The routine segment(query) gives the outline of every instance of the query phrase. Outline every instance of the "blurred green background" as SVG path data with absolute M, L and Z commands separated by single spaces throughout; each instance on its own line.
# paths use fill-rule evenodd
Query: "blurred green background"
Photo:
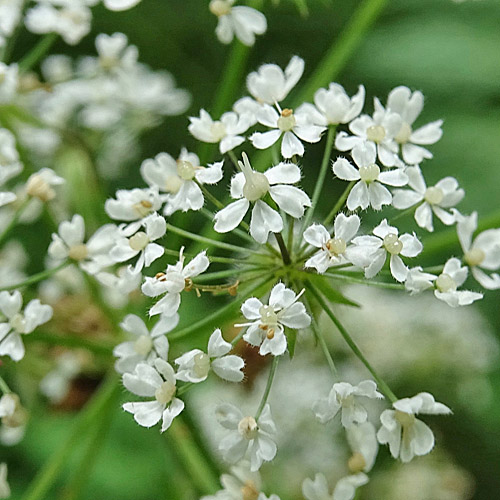
M 367 90 L 367 111 L 372 110 L 371 97 L 378 96 L 384 102 L 389 90 L 401 84 L 423 91 L 427 103 L 418 124 L 443 118 L 444 137 L 432 149 L 435 159 L 426 163 L 424 171 L 429 184 L 447 175 L 456 176 L 468 194 L 459 207 L 465 214 L 477 209 L 481 217 L 500 213 L 500 2 L 496 0 L 467 1 L 459 4 L 449 0 L 392 0 L 350 59 L 337 80 L 351 93 L 363 82 Z M 201 107 L 211 110 L 230 48 L 220 44 L 214 34 L 216 20 L 208 11 L 207 2 L 200 0 L 143 0 L 139 6 L 128 12 L 112 13 L 100 7 L 94 9 L 93 31 L 75 49 L 58 42 L 52 52 L 76 56 L 94 53 L 93 38 L 98 33 L 124 32 L 140 51 L 140 60 L 156 69 L 168 69 L 176 78 L 179 86 L 190 91 L 194 100 L 187 115 L 197 115 Z M 166 437 L 160 437 L 156 429 L 148 431 L 137 426 L 130 416 L 115 410 L 114 418 L 97 457 L 96 465 L 86 483 L 82 499 L 113 500 L 190 499 L 192 494 L 186 485 L 185 497 L 172 490 L 172 474 L 182 480 Z M 310 74 L 361 2 L 353 0 L 308 0 L 309 16 L 301 16 L 295 3 L 290 0 L 282 0 L 278 5 L 266 1 L 265 11 L 269 26 L 268 34 L 259 38 L 249 57 L 246 72 L 256 69 L 263 62 L 276 62 L 283 67 L 294 53 L 306 60 L 305 79 Z M 441 426 L 442 441 L 457 463 L 474 474 L 476 485 L 475 500 L 499 499 L 500 483 L 500 366 L 491 376 L 494 393 L 490 407 L 474 418 L 459 410 Z M 14 499 L 19 498 L 38 468 L 50 457 L 70 431 L 75 418 L 73 414 L 51 411 L 40 405 L 33 413 L 25 439 L 13 449 L 1 449 L 1 460 L 7 460 Z M 143 137 L 141 158 L 151 157 L 164 150 L 176 156 L 181 146 L 197 147 L 187 131 L 188 120 L 186 115 L 169 119 Z M 492 292 L 479 304 L 500 339 L 500 292 Z M 304 162 L 304 186 L 311 193 L 315 176 L 310 174 L 319 164 L 323 146 L 312 146 Z M 122 176 L 127 186 L 137 185 L 139 161 Z M 21 57 L 35 39 L 23 32 L 15 53 Z M 81 452 L 77 452 L 57 484 L 58 488 L 65 484 Z M 399 387 L 400 392 L 425 390 L 418 379 L 411 388 Z M 456 245 L 448 248 L 444 255 L 459 251 Z M 63 498 L 56 489 L 48 498 Z M 335 194 L 336 184 L 325 185 Z M 241 96 L 245 93 L 242 79 Z

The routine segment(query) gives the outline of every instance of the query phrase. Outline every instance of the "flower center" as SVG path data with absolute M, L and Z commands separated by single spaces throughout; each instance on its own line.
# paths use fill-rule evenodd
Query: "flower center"
M 388 252 L 392 255 L 397 255 L 401 252 L 403 248 L 403 244 L 396 234 L 391 233 L 385 236 L 383 240 L 384 246 Z
M 258 434 L 258 426 L 255 418 L 251 416 L 247 416 L 240 421 L 238 425 L 238 430 L 241 435 L 247 440 L 251 440 L 256 438 Z
M 296 124 L 296 120 L 293 114 L 293 109 L 283 109 L 281 115 L 278 119 L 277 123 L 278 127 L 282 132 L 286 132 L 292 130 Z
M 348 467 L 350 472 L 354 474 L 357 473 L 362 472 L 365 468 L 367 464 L 365 459 L 363 455 L 359 452 L 354 452 L 352 456 L 349 458 L 348 463 Z
M 68 254 L 71 259 L 78 261 L 84 260 L 88 255 L 88 249 L 86 245 L 82 243 L 83 244 L 74 245 L 70 248 Z
M 346 242 L 341 238 L 333 238 L 329 240 L 328 240 L 325 246 L 327 246 L 326 247 L 330 254 L 335 256 L 340 255 L 344 253 L 346 249 Z
M 477 266 L 481 264 L 484 260 L 486 256 L 485 257 L 485 252 L 479 248 L 472 248 L 472 249 L 465 253 L 464 258 L 468 265 L 472 267 L 473 266 Z
M 145 232 L 141 231 L 140 231 L 136 233 L 136 234 L 129 238 L 129 245 L 132 250 L 137 251 L 141 251 L 148 245 L 149 241 L 150 241 L 148 236 Z
M 10 324 L 14 330 L 15 330 L 19 333 L 23 333 L 25 325 L 25 320 L 24 316 L 20 313 L 16 313 L 10 320 Z
M 141 335 L 134 343 L 134 350 L 139 354 L 143 356 L 144 356 L 148 355 L 151 350 L 153 346 L 153 341 L 151 337 L 147 335 Z
M 372 164 L 372 165 L 360 167 L 359 172 L 361 180 L 367 183 L 373 182 L 373 181 L 377 180 L 380 173 L 380 169 L 377 164 Z
M 209 356 L 205 353 L 202 352 L 195 355 L 194 360 L 194 366 L 193 371 L 197 377 L 202 378 L 207 376 L 210 368 L 210 360 Z
M 278 316 L 271 305 L 264 305 L 259 308 L 259 313 L 261 316 L 261 323 L 259 327 L 264 330 L 268 329 L 270 327 L 275 327 L 278 323 Z M 274 330 L 273 333 L 274 335 Z
M 378 143 L 382 142 L 386 135 L 386 133 L 385 128 L 381 125 L 376 125 L 368 127 L 366 131 L 367 139 L 376 143 Z
M 38 175 L 33 175 L 30 179 L 27 184 L 26 189 L 27 194 L 31 196 L 39 199 L 44 202 L 51 200 L 55 197 L 55 192 L 50 185 L 42 177 Z
M 226 129 L 225 125 L 221 122 L 219 121 L 215 121 L 211 126 L 210 128 L 214 141 L 217 142 L 223 139 L 226 135 Z
M 156 400 L 162 404 L 168 404 L 172 399 L 175 394 L 176 390 L 176 386 L 172 383 L 166 380 L 155 392 L 155 396 Z
M 212 0 L 209 5 L 209 8 L 210 12 L 218 17 L 229 14 L 231 10 L 231 4 L 228 2 L 224 0 Z
M 259 491 L 257 490 L 256 485 L 251 481 L 249 480 L 245 482 L 245 483 L 241 488 L 242 500 L 258 500 L 259 495 Z
M 171 175 L 166 178 L 165 183 L 164 190 L 169 193 L 174 194 L 176 194 L 179 190 L 183 183 L 181 178 L 177 175 Z
M 455 282 L 451 277 L 451 276 L 445 273 L 441 273 L 437 278 L 435 283 L 438 290 L 443 293 L 456 290 L 457 286 Z
M 243 187 L 243 196 L 249 201 L 256 201 L 262 197 L 268 192 L 270 185 L 266 176 L 259 172 L 252 170 L 248 157 L 244 152 L 243 154 L 243 162 L 238 162 L 241 169 L 245 177 L 245 183 Z
M 408 123 L 404 122 L 401 126 L 401 127 L 398 133 L 395 137 L 396 142 L 400 144 L 404 144 L 408 142 L 412 133 L 412 129 L 410 125 Z
M 439 188 L 438 188 L 434 186 L 426 189 L 424 196 L 425 201 L 432 205 L 437 205 L 443 201 L 444 195 L 443 191 Z
M 187 181 L 187 180 L 191 180 L 194 178 L 195 174 L 195 168 L 192 164 L 191 162 L 182 160 L 177 160 L 177 172 L 180 178 Z
M 416 419 L 414 415 L 404 412 L 397 410 L 395 412 L 395 418 L 399 424 L 403 427 L 407 427 L 412 426 Z
M 153 206 L 153 204 L 148 200 L 141 200 L 141 201 L 133 205 L 133 208 L 140 217 L 144 217 L 150 213 Z

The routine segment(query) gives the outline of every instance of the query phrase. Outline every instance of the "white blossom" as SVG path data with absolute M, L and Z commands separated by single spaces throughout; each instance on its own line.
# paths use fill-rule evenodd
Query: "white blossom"
M 164 254 L 164 247 L 154 242 L 165 235 L 166 231 L 166 222 L 163 217 L 154 213 L 145 218 L 140 222 L 145 231 L 136 231 L 134 226 L 130 232 L 127 228 L 121 230 L 119 235 L 114 242 L 114 246 L 109 251 L 109 255 L 112 260 L 116 262 L 125 262 L 139 255 L 133 270 L 134 274 L 140 272 L 144 267 L 148 267 L 156 260 Z
M 381 163 L 387 167 L 398 166 L 402 163 L 397 156 L 398 148 L 395 138 L 401 128 L 402 120 L 399 114 L 384 109 L 379 100 L 374 98 L 375 111 L 372 117 L 366 115 L 362 115 L 350 122 L 349 127 L 354 136 L 349 136 L 344 132 L 339 132 L 336 137 L 335 142 L 335 147 L 341 151 L 350 151 L 355 147 L 363 144 L 368 143 L 376 148 L 376 153 Z
M 153 212 L 158 211 L 161 205 L 161 201 L 157 189 L 150 188 L 144 189 L 135 188 L 130 190 L 118 190 L 116 193 L 116 199 L 108 199 L 105 203 L 105 212 L 113 219 L 127 221 L 141 220 L 149 215 Z
M 290 185 L 298 182 L 301 176 L 299 167 L 292 163 L 281 163 L 262 173 L 253 170 L 246 154 L 243 152 L 243 162 L 239 162 L 242 172 L 236 174 L 231 181 L 231 197 L 237 200 L 215 214 L 215 223 L 214 228 L 217 232 L 224 233 L 231 231 L 239 225 L 250 207 L 250 203 L 254 203 L 250 225 L 250 234 L 257 242 L 264 244 L 267 240 L 270 232 L 279 233 L 283 228 L 283 221 L 281 215 L 261 199 L 268 193 L 281 210 L 295 218 L 303 217 L 305 207 L 310 206 L 311 202 L 307 194 L 298 188 Z
M 141 0 L 103 0 L 104 6 L 108 9 L 114 11 L 122 11 L 130 9 L 140 3 Z
M 216 328 L 209 339 L 208 343 L 207 354 L 199 349 L 195 349 L 185 353 L 174 361 L 178 366 L 176 378 L 182 381 L 196 383 L 205 381 L 211 368 L 221 379 L 233 382 L 242 382 L 244 375 L 242 371 L 244 364 L 243 359 L 236 355 L 227 354 L 232 350 L 233 346 L 222 338 L 221 330 Z
M 113 352 L 114 356 L 118 358 L 115 364 L 116 371 L 120 373 L 132 372 L 139 363 L 144 362 L 152 366 L 157 357 L 166 360 L 168 359 L 169 343 L 165 334 L 175 328 L 179 322 L 179 318 L 178 314 L 168 317 L 164 316 L 149 330 L 142 319 L 135 315 L 129 313 L 119 326 L 132 337 L 132 340 L 126 341 L 119 344 L 114 348 Z
M 307 477 L 303 482 L 302 487 L 302 492 L 306 500 L 353 500 L 356 492 L 356 488 L 365 484 L 368 482 L 368 476 L 363 473 L 359 473 L 347 476 L 339 480 L 332 494 L 329 493 L 329 489 L 327 481 L 324 475 L 318 472 L 315 476 L 314 481 Z
M 252 320 L 250 322 L 234 325 L 238 327 L 249 327 L 243 337 L 248 343 L 254 346 L 260 346 L 259 354 L 264 355 L 270 353 L 276 356 L 282 355 L 286 350 L 287 344 L 284 327 L 296 329 L 306 328 L 310 325 L 311 319 L 302 303 L 298 301 L 304 290 L 297 295 L 294 291 L 288 288 L 282 283 L 277 283 L 271 291 L 268 304 L 264 304 L 258 299 L 254 297 L 246 300 L 242 305 L 241 310 L 246 319 Z
M 171 365 L 163 359 L 156 358 L 153 367 L 146 363 L 138 363 L 133 373 L 124 373 L 123 378 L 124 386 L 131 392 L 139 396 L 154 399 L 144 402 L 130 402 L 123 405 L 124 410 L 133 414 L 136 422 L 143 427 L 150 427 L 155 425 L 162 419 L 161 433 L 169 428 L 174 418 L 181 413 L 184 408 L 184 402 L 175 397 L 176 389 L 175 373 Z
M 127 71 L 132 70 L 137 63 L 138 55 L 138 50 L 136 46 L 132 45 L 128 45 L 128 39 L 125 34 L 117 32 L 111 35 L 103 34 L 99 34 L 96 38 L 95 42 L 96 48 L 99 58 L 98 60 L 100 68 L 106 71 L 126 70 Z
M 109 253 L 115 243 L 118 233 L 118 228 L 112 224 L 107 224 L 98 229 L 90 239 L 85 243 L 85 223 L 83 218 L 80 214 L 75 214 L 71 221 L 64 221 L 59 224 L 58 233 L 52 233 L 52 241 L 48 249 L 48 255 L 57 261 L 62 261 L 69 258 L 77 262 L 81 268 L 90 274 L 95 274 L 100 271 L 105 267 L 112 265 L 114 262 Z
M 269 404 L 265 405 L 258 420 L 251 416 L 244 416 L 242 412 L 236 407 L 229 403 L 224 403 L 217 406 L 216 411 L 216 416 L 218 421 L 222 426 L 230 431 L 219 443 L 219 450 L 222 454 L 224 460 L 230 463 L 237 463 L 247 455 L 250 462 L 250 471 L 258 471 L 264 461 L 271 461 L 276 455 L 277 447 L 272 437 L 276 432 L 276 428 L 272 418 Z
M 6 182 L 20 173 L 23 167 L 19 160 L 19 154 L 16 148 L 15 138 L 9 130 L 0 128 L 0 190 Z M 14 193 L 9 191 L 0 191 L 0 207 L 16 200 L 18 196 Z
M 346 382 L 335 383 L 332 388 L 327 398 L 323 398 L 317 401 L 313 406 L 313 411 L 321 423 L 326 423 L 334 418 L 341 411 L 341 423 L 345 428 L 349 428 L 356 424 L 360 424 L 365 422 L 367 418 L 367 411 L 358 401 L 358 397 L 366 397 L 371 399 L 378 398 L 383 398 L 382 394 L 378 392 L 376 383 L 371 380 L 365 380 L 354 386 Z
M 470 216 L 465 216 L 457 215 L 458 222 L 457 227 L 458 236 L 464 255 L 464 261 L 468 264 L 475 279 L 486 289 L 500 289 L 500 276 L 496 273 L 487 274 L 484 270 L 490 271 L 494 271 L 500 268 L 500 229 L 490 229 L 482 232 L 472 240 L 472 237 L 477 228 L 477 212 L 473 212 Z
M 149 185 L 167 194 L 160 196 L 163 202 L 166 202 L 163 213 L 168 216 L 177 211 L 198 210 L 202 208 L 204 201 L 203 193 L 198 184 L 215 184 L 223 178 L 222 162 L 217 162 L 207 167 L 199 166 L 199 157 L 183 148 L 177 161 L 166 153 L 160 153 L 153 159 L 146 159 L 141 166 L 141 175 Z
M 70 388 L 71 382 L 80 371 L 82 367 L 81 359 L 75 352 L 67 351 L 57 357 L 55 367 L 44 376 L 39 384 L 40 392 L 46 396 L 52 404 L 59 404 L 66 396 Z
M 410 88 L 403 86 L 399 86 L 392 90 L 389 94 L 387 102 L 387 108 L 391 111 L 399 114 L 402 119 L 401 127 L 394 139 L 401 147 L 402 156 L 405 163 L 412 165 L 420 164 L 424 159 L 429 159 L 433 157 L 432 153 L 422 146 L 436 143 L 441 138 L 442 134 L 441 128 L 443 121 L 437 120 L 415 130 L 413 130 L 413 124 L 423 109 L 424 101 L 424 95 L 419 91 L 411 92 Z
M 21 18 L 23 4 L 23 0 L 3 0 L 0 4 L 0 47 L 5 46 L 6 38 L 9 38 L 13 33 Z
M 353 453 L 348 462 L 349 469 L 351 473 L 355 474 L 359 472 L 369 472 L 372 468 L 375 462 L 379 448 L 374 425 L 371 422 L 367 421 L 358 425 L 354 425 L 346 429 L 346 438 Z
M 250 138 L 254 147 L 258 149 L 266 149 L 270 147 L 274 144 L 283 136 L 281 147 L 281 153 L 283 157 L 288 159 L 293 157 L 294 155 L 303 156 L 305 150 L 301 141 L 312 143 L 316 143 L 320 141 L 322 132 L 325 130 L 325 127 L 313 124 L 311 114 L 306 108 L 300 109 L 295 112 L 290 109 L 279 109 L 279 114 L 274 108 L 267 104 L 264 104 L 257 114 L 258 122 L 272 129 L 272 130 L 262 133 L 256 131 Z
M 391 455 L 395 458 L 400 458 L 403 463 L 411 461 L 414 456 L 420 456 L 428 454 L 433 448 L 435 440 L 431 429 L 423 422 L 414 416 L 419 414 L 442 415 L 450 414 L 451 410 L 443 404 L 436 402 L 431 394 L 424 392 L 410 398 L 404 398 L 393 403 L 393 409 L 384 410 L 380 418 L 382 425 L 377 434 L 378 441 L 382 444 L 388 444 Z
M 189 117 L 190 123 L 188 127 L 189 132 L 197 139 L 203 142 L 212 143 L 219 143 L 219 148 L 221 155 L 232 150 L 243 143 L 245 139 L 241 134 L 245 133 L 253 122 L 247 114 L 239 115 L 232 111 L 224 113 L 219 120 L 214 121 L 208 112 L 201 108 L 199 118 L 195 117 Z
M 9 485 L 7 479 L 7 464 L 3 462 L 1 463 L 0 464 L 0 499 L 5 499 L 9 498 L 11 493 Z
M 0 61 L 0 103 L 8 103 L 12 101 L 15 96 L 17 92 L 18 85 L 19 79 L 19 72 L 17 64 L 12 64 L 8 65 Z
M 246 115 L 247 119 L 251 126 L 255 125 L 258 121 L 257 118 L 257 114 L 261 108 L 262 108 L 263 104 L 258 102 L 249 96 L 245 96 L 237 100 L 234 104 L 232 109 L 239 115 Z
M 291 59 L 284 72 L 280 67 L 274 64 L 265 64 L 260 67 L 257 72 L 250 73 L 247 78 L 247 87 L 250 93 L 257 101 L 271 105 L 278 103 L 285 99 L 288 94 L 300 79 L 304 70 L 304 60 L 297 56 L 293 56 Z
M 382 268 L 386 261 L 388 254 L 390 257 L 390 267 L 391 273 L 396 280 L 400 282 L 404 282 L 408 273 L 408 269 L 399 255 L 406 257 L 415 257 L 422 251 L 423 245 L 418 239 L 415 234 L 411 235 L 407 233 L 400 236 L 397 228 L 388 225 L 387 221 L 385 218 L 373 231 L 374 236 L 360 236 L 353 239 L 353 244 L 359 247 L 357 253 L 352 251 L 351 256 L 353 263 L 365 268 L 365 277 L 369 279 L 375 276 Z M 365 265 L 367 257 L 371 263 L 367 266 Z
M 235 0 L 211 0 L 209 7 L 210 11 L 218 17 L 218 24 L 216 30 L 216 34 L 220 42 L 228 45 L 233 40 L 234 36 L 245 45 L 250 46 L 254 45 L 255 41 L 255 35 L 261 35 L 265 33 L 267 29 L 267 22 L 265 16 L 260 12 L 253 8 L 245 6 L 233 6 Z
M 0 322 L 0 356 L 7 355 L 11 357 L 14 361 L 19 361 L 24 357 L 25 349 L 22 340 L 21 335 L 32 333 L 39 326 L 49 321 L 52 317 L 53 311 L 51 306 L 47 305 L 42 305 L 38 299 L 34 299 L 30 301 L 22 313 L 22 296 L 18 290 L 11 293 L 4 291 L 0 292 L 0 310 L 7 321 Z
M 180 249 L 179 261 L 174 265 L 169 265 L 164 273 L 159 273 L 154 277 L 147 277 L 141 288 L 143 293 L 150 297 L 154 297 L 165 294 L 150 310 L 149 315 L 154 315 L 161 314 L 167 316 L 173 316 L 177 311 L 180 304 L 180 293 L 187 287 L 189 290 L 192 284 L 192 279 L 205 271 L 209 265 L 209 260 L 206 255 L 205 251 L 201 252 L 186 265 L 184 267 L 184 262 L 185 258 L 183 254 L 184 247 Z
M 142 279 L 142 274 L 139 272 L 134 272 L 132 266 L 123 266 L 118 269 L 116 273 L 113 273 L 105 271 L 98 272 L 95 276 L 98 281 L 110 290 L 117 296 L 125 296 L 134 291 L 139 289 Z
M 52 186 L 62 185 L 65 181 L 62 177 L 58 176 L 51 168 L 43 168 L 31 175 L 26 182 L 26 192 L 28 195 L 38 199 L 43 202 L 49 201 L 55 198 L 56 193 Z
M 446 177 L 439 181 L 435 186 L 427 187 L 421 171 L 418 166 L 405 168 L 405 172 L 409 179 L 408 186 L 412 189 L 397 189 L 393 191 L 393 206 L 398 209 L 403 210 L 415 205 L 419 204 L 415 211 L 414 218 L 419 226 L 432 232 L 434 230 L 432 213 L 434 213 L 445 225 L 453 225 L 456 221 L 455 211 L 450 213 L 447 209 L 453 207 L 462 200 L 465 194 L 464 190 L 458 187 L 458 181 L 452 177 Z
M 398 169 L 381 172 L 379 166 L 375 163 L 376 159 L 376 149 L 374 144 L 370 142 L 364 142 L 355 146 L 352 151 L 352 157 L 358 168 L 357 170 L 348 160 L 339 157 L 334 163 L 332 167 L 333 172 L 338 178 L 349 181 L 358 181 L 353 187 L 348 196 L 347 201 L 347 206 L 349 210 L 354 210 L 359 207 L 365 210 L 369 206 L 376 210 L 380 210 L 385 205 L 390 205 L 392 202 L 392 196 L 390 192 L 383 184 L 394 186 L 403 186 L 407 184 L 408 178 L 402 169 Z
M 306 261 L 304 267 L 309 268 L 315 268 L 317 272 L 322 274 L 331 266 L 343 264 L 349 261 L 349 249 L 348 245 L 358 232 L 360 224 L 360 220 L 357 215 L 345 216 L 342 212 L 335 217 L 333 235 L 331 236 L 324 226 L 318 224 L 314 224 L 307 228 L 303 235 L 304 240 L 311 245 L 320 249 Z
M 342 86 L 336 83 L 330 83 L 328 89 L 321 88 L 316 91 L 314 95 L 314 105 L 307 103 L 301 105 L 297 110 L 308 110 L 314 124 L 324 126 L 342 124 L 348 123 L 358 116 L 363 108 L 365 97 L 365 89 L 363 85 L 360 85 L 356 94 L 350 99 Z

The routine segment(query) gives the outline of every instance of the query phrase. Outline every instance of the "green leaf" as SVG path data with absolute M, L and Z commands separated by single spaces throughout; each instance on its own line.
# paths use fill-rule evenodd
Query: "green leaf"
M 338 290 L 332 287 L 325 277 L 318 275 L 314 275 L 312 274 L 307 277 L 307 279 L 310 283 L 319 288 L 322 293 L 329 301 L 333 303 L 337 303 L 347 305 L 354 307 L 360 307 L 360 305 L 346 297 Z

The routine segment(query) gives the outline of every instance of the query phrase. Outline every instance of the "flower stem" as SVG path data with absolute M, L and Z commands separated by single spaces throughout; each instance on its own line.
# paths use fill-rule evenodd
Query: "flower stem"
M 24 73 L 31 69 L 36 63 L 44 57 L 44 56 L 50 49 L 58 38 L 59 35 L 55 33 L 49 33 L 40 39 L 38 43 L 34 47 L 31 51 L 22 58 L 19 63 L 19 68 L 22 73 Z
M 274 356 L 273 359 L 270 370 L 265 390 L 256 413 L 255 416 L 255 420 L 258 420 L 261 415 L 266 403 L 269 396 L 272 385 L 276 371 L 279 360 L 279 356 Z
M 0 235 L 0 245 L 2 245 L 8 236 L 19 220 L 20 217 L 30 202 L 30 198 L 28 196 L 17 209 L 12 218 L 8 224 Z
M 312 219 L 315 210 L 320 196 L 330 161 L 331 151 L 332 153 L 333 141 L 335 136 L 336 126 L 330 125 L 328 131 L 324 153 L 322 162 L 316 183 L 312 198 L 311 206 L 304 216 L 302 227 L 302 232 L 306 229 Z
M 82 337 L 56 334 L 37 330 L 36 335 L 27 335 L 23 338 L 25 343 L 38 342 L 50 345 L 61 346 L 78 349 L 78 348 L 85 349 L 96 354 L 107 356 L 112 356 L 113 348 L 115 344 L 107 343 L 98 343 Z
M 336 326 L 342 336 L 353 352 L 365 366 L 374 378 L 380 389 L 389 400 L 393 403 L 397 401 L 398 399 L 383 379 L 378 374 L 362 353 L 354 341 L 337 318 L 321 294 L 312 283 L 309 283 L 309 291 L 314 297 L 318 303 Z
M 0 389 L 4 394 L 8 394 L 12 392 L 9 387 L 5 380 L 0 375 Z
M 195 284 L 199 283 L 210 282 L 210 281 L 239 275 L 246 274 L 259 271 L 263 272 L 267 272 L 267 269 L 258 265 L 250 267 L 242 268 L 236 268 L 210 273 L 203 274 L 197 277 Z
M 406 216 L 406 215 L 413 214 L 415 211 L 423 202 L 421 202 L 408 208 L 402 211 L 401 211 L 389 220 L 389 225 L 391 225 L 396 221 Z
M 33 275 L 22 282 L 13 285 L 9 285 L 5 287 L 1 287 L 0 291 L 8 291 L 18 289 L 26 286 L 31 285 L 50 277 L 58 272 L 72 263 L 72 262 L 68 260 L 57 266 L 53 268 L 45 270 L 39 273 Z
M 291 264 L 291 259 L 287 248 L 282 235 L 281 233 L 273 233 L 277 241 L 281 254 L 284 264 L 287 265 Z
M 333 220 L 336 215 L 342 208 L 350 192 L 355 185 L 356 181 L 351 181 L 346 188 L 330 212 L 325 218 L 322 225 L 330 224 L 328 223 L 333 222 Z
M 381 288 L 397 290 L 405 290 L 405 286 L 403 284 L 391 283 L 377 282 L 365 279 L 352 277 L 344 274 L 324 273 L 323 276 L 336 280 L 355 284 L 359 284 Z

